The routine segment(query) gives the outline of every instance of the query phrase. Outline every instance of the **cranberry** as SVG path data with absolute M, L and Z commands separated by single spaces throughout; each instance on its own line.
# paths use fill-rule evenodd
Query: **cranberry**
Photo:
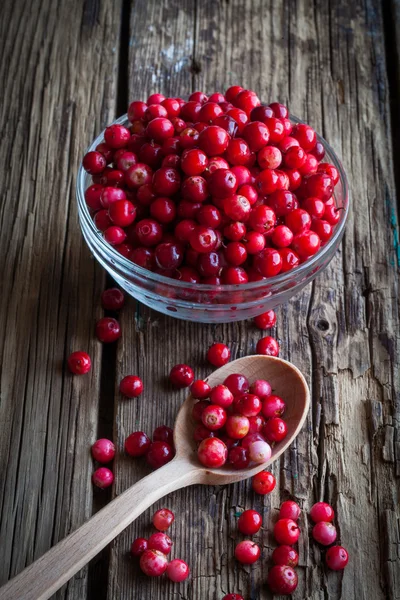
M 189 240 L 191 245 L 194 250 L 200 253 L 204 253 L 212 251 L 215 247 L 217 242 L 217 237 L 215 232 L 213 229 L 202 226 L 198 226 L 191 234 Z
M 290 213 L 286 215 L 285 220 L 286 226 L 295 234 L 302 232 L 306 230 L 310 229 L 312 221 L 310 215 L 305 209 L 298 208 L 291 211 Z
M 249 387 L 249 383 L 247 379 L 244 375 L 238 374 L 231 374 L 224 380 L 223 384 L 231 391 L 234 396 L 239 396 L 248 391 Z
M 331 544 L 335 541 L 337 536 L 337 532 L 335 526 L 330 522 L 320 521 L 313 527 L 312 534 L 314 540 L 321 544 L 326 546 Z
M 143 102 L 139 101 L 134 101 L 129 105 L 128 112 L 128 119 L 132 122 L 136 120 L 141 119 L 144 117 L 145 112 L 147 108 L 147 104 Z
M 286 408 L 285 402 L 279 396 L 275 395 L 271 395 L 263 399 L 262 408 L 262 412 L 265 418 L 269 419 L 283 414 Z
M 302 204 L 303 208 L 308 212 L 310 216 L 317 219 L 321 219 L 324 217 L 325 209 L 325 205 L 322 201 L 317 198 L 309 197 Z
M 253 121 L 260 121 L 264 124 L 265 120 L 274 116 L 274 114 L 273 110 L 269 107 L 264 105 L 260 105 L 260 106 L 253 108 L 250 114 L 250 120 Z
M 178 192 L 180 188 L 181 179 L 179 173 L 175 168 L 162 167 L 156 171 L 153 176 L 152 183 L 153 189 L 156 194 L 162 196 L 171 196 Z
M 210 397 L 211 402 L 224 408 L 226 408 L 232 404 L 234 399 L 232 392 L 224 385 L 220 384 L 212 388 L 211 392 Z
M 148 548 L 148 544 L 147 539 L 143 538 L 137 538 L 132 543 L 130 552 L 132 556 L 136 557 L 140 557 Z
M 246 272 L 243 268 L 239 267 L 230 267 L 224 269 L 222 275 L 222 280 L 224 284 L 229 285 L 235 285 L 244 284 L 248 282 L 248 276 Z
M 139 154 L 139 158 L 140 162 L 148 164 L 152 169 L 157 169 L 161 165 L 163 154 L 161 146 L 153 141 L 149 143 L 145 143 L 140 149 Z
M 297 521 L 301 513 L 301 510 L 298 504 L 293 501 L 289 500 L 282 503 L 279 514 L 279 518 L 287 518 L 292 520 Z M 294 566 L 296 565 L 291 565 Z
M 242 264 L 246 261 L 247 257 L 247 251 L 245 245 L 239 242 L 230 242 L 226 247 L 224 253 L 226 259 L 229 264 L 234 266 L 238 266 Z
M 320 163 L 318 167 L 318 172 L 327 174 L 332 180 L 334 187 L 339 181 L 339 175 L 338 171 L 334 165 L 327 163 Z
M 265 242 L 266 244 L 265 238 L 262 233 L 254 231 L 250 231 L 246 234 L 246 238 L 244 241 L 244 246 L 246 250 L 247 254 L 252 255 L 257 254 L 262 251 L 265 247 Z
M 323 243 L 329 240 L 332 234 L 332 227 L 328 221 L 317 219 L 315 219 L 312 224 L 311 228 L 319 237 L 322 243 Z
M 257 161 L 261 169 L 277 169 L 281 165 L 282 159 L 282 155 L 280 151 L 277 147 L 273 146 L 265 146 L 257 153 Z
M 204 277 L 215 276 L 220 274 L 221 270 L 221 266 L 220 255 L 216 252 L 207 252 L 199 255 L 197 262 L 197 266 L 201 275 Z
M 104 187 L 100 184 L 94 184 L 90 186 L 85 190 L 85 199 L 86 203 L 90 209 L 95 211 L 102 208 L 101 199 L 101 195 Z
M 128 129 L 122 125 L 115 124 L 106 128 L 104 134 L 105 141 L 107 145 L 111 148 L 115 149 L 122 148 L 126 146 L 130 138 L 130 133 Z
M 102 306 L 105 310 L 116 311 L 121 309 L 124 303 L 125 299 L 123 292 L 117 288 L 110 288 L 102 292 L 101 296 L 101 300 Z
M 91 151 L 84 156 L 82 163 L 84 168 L 89 174 L 94 175 L 99 174 L 103 172 L 107 165 L 106 159 L 103 154 L 97 151 Z
M 133 457 L 139 457 L 145 455 L 149 449 L 151 445 L 151 441 L 147 435 L 143 432 L 139 431 L 131 434 L 125 441 L 124 447 L 127 454 Z
M 336 208 L 337 207 L 333 204 L 331 205 L 325 205 L 325 212 L 324 216 L 326 221 L 332 226 L 336 225 L 340 219 L 340 210 Z
M 240 532 L 246 535 L 253 535 L 257 533 L 260 529 L 262 525 L 262 519 L 261 514 L 254 510 L 245 510 L 240 516 L 238 522 L 238 528 Z
M 274 549 L 271 557 L 272 561 L 275 565 L 288 566 L 293 568 L 298 565 L 299 558 L 298 554 L 295 549 L 290 546 L 286 545 L 281 545 Z
M 301 169 L 305 164 L 307 159 L 307 155 L 304 149 L 299 146 L 291 146 L 286 152 L 283 159 L 283 163 L 286 168 L 293 169 Z
M 216 92 L 212 94 L 208 99 L 209 102 L 214 102 L 220 104 L 226 101 L 225 97 L 222 93 L 218 92 Z
M 184 388 L 190 386 L 194 380 L 194 373 L 192 369 L 188 365 L 184 364 L 178 364 L 172 368 L 170 373 L 169 378 L 172 384 L 176 387 L 180 388 Z
M 325 561 L 327 565 L 330 569 L 335 571 L 342 570 L 347 566 L 349 558 L 347 550 L 341 546 L 333 546 L 327 550 L 325 557 Z
M 265 205 L 261 205 L 252 209 L 250 215 L 249 220 L 249 224 L 252 229 L 257 232 L 262 233 L 266 233 L 274 227 L 276 223 L 276 215 L 272 209 Z
M 258 464 L 265 463 L 271 458 L 272 452 L 271 446 L 266 442 L 262 440 L 259 440 L 254 442 L 249 445 L 249 453 L 250 459 L 254 462 Z
M 149 122 L 153 120 L 162 118 L 166 119 L 168 115 L 167 111 L 165 107 L 159 104 L 150 104 L 146 110 L 144 117 L 144 121 Z M 147 136 L 147 137 L 151 138 L 150 131 Z M 132 124 L 135 125 L 137 121 Z
M 221 212 L 215 206 L 211 205 L 203 205 L 199 210 L 196 215 L 199 224 L 205 227 L 215 229 L 219 227 L 222 221 Z
M 166 572 L 167 576 L 171 581 L 176 582 L 181 582 L 185 580 L 189 577 L 190 571 L 189 567 L 186 562 L 181 559 L 174 559 L 168 564 Z
M 95 177 L 92 178 L 95 183 L 100 183 L 105 186 L 112 186 L 116 187 L 121 186 L 124 184 L 125 177 L 123 172 L 119 170 L 107 167 L 104 171 L 100 178 L 100 181 L 95 181 Z
M 195 230 L 196 226 L 196 222 L 191 219 L 184 219 L 178 223 L 175 228 L 174 233 L 175 236 L 178 241 L 186 243 L 189 241 L 191 233 Z
M 217 126 L 211 125 L 202 131 L 199 136 L 198 143 L 199 147 L 209 156 L 215 156 L 223 153 L 227 149 L 229 142 L 230 137 L 228 133 L 222 128 Z
M 153 218 L 162 224 L 167 224 L 175 220 L 176 216 L 176 206 L 174 202 L 169 198 L 165 197 L 157 197 L 152 203 L 150 207 L 150 213 Z
M 272 277 L 277 275 L 280 273 L 282 266 L 282 259 L 280 254 L 277 250 L 270 248 L 266 248 L 258 254 L 254 256 L 253 263 L 254 268 L 262 275 L 266 277 Z
M 146 460 L 150 466 L 156 469 L 166 464 L 171 461 L 174 455 L 174 451 L 171 445 L 165 442 L 160 441 L 152 442 L 146 454 Z
M 275 311 L 271 310 L 254 317 L 254 322 L 256 326 L 260 329 L 264 330 L 272 328 L 276 323 L 276 316 Z M 263 394 L 266 395 L 268 394 Z
M 111 226 L 106 229 L 104 233 L 104 237 L 107 242 L 112 245 L 118 245 L 122 243 L 126 240 L 126 234 L 124 230 L 120 227 L 116 226 Z
M 166 555 L 170 553 L 173 543 L 169 536 L 162 532 L 158 532 L 151 535 L 148 540 L 148 549 L 153 550 L 157 550 L 161 552 Z
M 243 596 L 242 596 L 239 594 L 234 593 L 230 593 L 230 594 L 225 595 L 222 600 L 244 600 Z
M 248 144 L 252 152 L 258 152 L 262 148 L 267 145 L 270 137 L 268 127 L 263 123 L 259 121 L 253 121 L 245 125 L 242 133 L 243 137 Z
M 104 343 L 111 343 L 117 340 L 121 335 L 121 329 L 119 324 L 117 320 L 109 317 L 105 317 L 96 322 L 96 335 L 99 340 Z
M 162 238 L 162 229 L 159 223 L 152 219 L 143 219 L 137 223 L 135 227 L 135 232 L 137 236 L 139 243 L 145 246 L 153 246 L 158 245 Z
M 220 169 L 229 169 L 229 165 L 227 161 L 221 157 L 217 156 L 218 157 L 211 157 L 208 162 L 208 166 L 207 167 L 203 173 L 203 176 L 207 178 L 208 181 L 209 176 L 217 170 Z
M 161 425 L 154 430 L 153 435 L 153 442 L 159 441 L 164 442 L 168 444 L 173 447 L 174 443 L 173 436 L 173 431 L 171 428 L 164 425 Z
M 225 427 L 227 435 L 235 440 L 244 438 L 248 434 L 250 425 L 248 418 L 242 415 L 238 414 L 234 414 L 229 416 L 226 420 Z
M 156 529 L 160 531 L 166 531 L 170 527 L 174 520 L 174 513 L 168 509 L 165 508 L 157 510 L 152 519 L 153 524 Z
M 206 381 L 202 380 L 197 380 L 192 383 L 190 388 L 191 394 L 193 398 L 202 400 L 210 397 L 211 389 L 210 385 Z
M 67 362 L 70 372 L 77 375 L 81 375 L 85 374 L 89 372 L 91 368 L 91 361 L 90 357 L 86 352 L 80 351 L 76 351 L 69 355 Z
M 233 172 L 229 169 L 218 169 L 211 174 L 208 178 L 207 182 L 210 193 L 214 196 L 220 198 L 224 198 L 232 196 L 235 192 L 238 186 L 236 177 Z
M 170 117 L 177 117 L 180 113 L 180 109 L 181 111 L 180 103 L 175 99 L 171 98 L 167 98 L 161 102 L 161 104 L 166 110 L 169 118 Z
M 313 149 L 315 145 L 317 140 L 315 131 L 309 126 L 305 124 L 297 124 L 293 127 L 292 136 L 298 140 L 301 147 L 308 152 Z
M 255 433 L 259 433 L 265 423 L 265 419 L 261 416 L 260 415 L 256 415 L 256 416 L 249 417 L 249 421 L 250 425 L 249 430 L 249 434 L 247 435 L 251 435 Z
M 125 181 L 129 188 L 134 189 L 138 188 L 143 185 L 148 184 L 152 181 L 153 171 L 146 163 L 138 163 L 131 166 L 125 173 Z
M 249 433 L 243 438 L 241 442 L 241 446 L 247 450 L 249 450 L 250 445 L 254 443 L 255 442 L 261 441 L 265 441 L 264 437 L 259 433 L 255 433 Z
M 214 343 L 209 349 L 207 353 L 207 359 L 212 365 L 216 367 L 220 367 L 228 363 L 230 359 L 231 355 L 229 348 L 225 344 L 219 343 Z
M 221 115 L 223 115 L 223 111 L 221 107 L 217 103 L 212 101 L 208 101 L 202 105 L 201 109 L 198 116 L 199 120 L 205 123 L 211 124 L 214 120 Z
M 333 192 L 334 186 L 332 178 L 328 175 L 322 172 L 318 172 L 304 179 L 303 185 L 306 198 L 311 196 L 316 197 L 323 201 L 327 200 L 332 196 Z
M 258 175 L 256 179 L 256 183 L 257 187 L 261 194 L 266 195 L 271 194 L 277 190 L 278 182 L 278 176 L 276 170 L 270 169 L 265 169 Z
M 274 245 L 278 248 L 282 248 L 290 246 L 293 240 L 293 235 L 292 230 L 288 227 L 284 225 L 278 225 L 274 230 L 271 236 L 271 240 Z
M 256 189 L 252 186 L 248 184 L 243 184 L 238 190 L 239 195 L 242 195 L 246 197 L 249 201 L 252 207 L 257 201 L 258 199 L 258 194 Z
M 283 440 L 287 435 L 287 426 L 284 420 L 278 417 L 273 417 L 267 421 L 262 430 L 264 436 L 270 443 L 275 442 L 277 443 Z
M 236 85 L 229 87 L 225 93 L 225 97 L 227 101 L 232 102 L 233 102 L 238 95 L 244 89 L 240 86 Z M 222 600 L 235 600 L 233 599 L 229 599 L 225 598 Z M 240 599 L 235 599 L 238 600 Z
M 229 463 L 233 466 L 234 469 L 239 470 L 247 468 L 250 462 L 250 458 L 249 455 L 248 450 L 240 446 L 235 446 L 230 448 L 228 458 Z
M 113 203 L 109 208 L 109 216 L 112 222 L 116 225 L 120 227 L 124 227 L 128 226 L 133 223 L 136 217 L 136 208 L 130 201 L 126 200 L 120 200 Z
M 92 455 L 94 459 L 101 463 L 105 464 L 113 460 L 115 456 L 115 446 L 112 441 L 107 439 L 101 438 L 94 443 L 91 448 Z
M 233 138 L 237 134 L 238 130 L 238 125 L 236 121 L 231 117 L 225 114 L 223 114 L 213 119 L 213 124 L 222 128 Z M 222 108 L 222 106 L 219 107 Z M 229 150 L 229 145 L 228 148 Z
M 269 571 L 267 579 L 267 583 L 271 591 L 275 594 L 281 594 L 288 595 L 296 590 L 298 583 L 298 577 L 296 571 L 292 567 L 285 565 L 275 565 Z
M 202 105 L 199 101 L 191 100 L 181 107 L 180 117 L 184 120 L 188 122 L 197 122 Z
M 286 170 L 285 172 L 289 179 L 289 190 L 293 192 L 299 188 L 302 182 L 302 177 L 299 171 L 297 170 Z
M 211 404 L 203 410 L 201 417 L 203 425 L 211 431 L 215 431 L 222 428 L 225 424 L 227 417 L 226 411 L 220 406 L 215 404 Z
M 188 200 L 193 203 L 202 202 L 209 196 L 208 187 L 206 181 L 203 177 L 199 176 L 190 176 L 183 182 L 181 191 L 184 198 Z
M 235 120 L 238 126 L 238 130 L 239 134 L 241 134 L 244 128 L 244 127 L 249 120 L 248 116 L 247 116 L 246 112 L 238 108 L 232 108 L 227 111 L 227 115 Z
M 296 522 L 291 519 L 286 518 L 282 519 L 279 519 L 276 523 L 273 530 L 274 536 L 278 544 L 283 544 L 292 545 L 297 542 L 300 535 L 300 531 L 299 527 Z
M 299 256 L 291 249 L 289 248 L 284 248 L 279 251 L 282 259 L 282 266 L 281 273 L 286 272 L 299 265 L 300 260 Z
M 162 243 L 157 246 L 155 252 L 155 256 L 156 262 L 159 268 L 164 270 L 172 270 L 178 268 L 181 264 L 183 260 L 184 256 L 183 249 L 179 244 L 171 243 Z
M 162 117 L 158 117 L 153 119 L 149 122 L 147 126 L 146 133 L 149 138 L 153 139 L 157 142 L 162 142 L 166 139 L 172 137 L 174 134 L 174 127 L 170 120 L 166 118 Z
M 294 237 L 292 245 L 293 250 L 298 254 L 301 259 L 305 260 L 316 253 L 320 249 L 321 241 L 318 235 L 314 231 L 306 230 L 299 233 Z
M 252 110 L 253 109 L 261 104 L 260 100 L 254 92 L 250 90 L 242 90 L 234 99 L 234 105 L 244 111 L 249 116 Z
M 249 217 L 251 210 L 251 205 L 249 201 L 245 196 L 235 194 L 231 196 L 224 199 L 223 206 L 226 215 L 231 219 L 235 221 L 246 221 Z
M 256 474 L 253 478 L 252 483 L 252 487 L 255 492 L 259 494 L 264 495 L 268 494 L 272 492 L 276 485 L 276 480 L 273 474 L 267 471 L 262 471 Z
M 200 150 L 196 148 L 194 149 L 187 150 L 182 154 L 181 161 L 181 167 L 184 172 L 189 176 L 196 175 L 200 175 L 204 171 L 208 164 L 208 159 L 205 153 Z
M 317 172 L 318 164 L 318 160 L 311 154 L 307 154 L 306 157 L 304 164 L 300 167 L 297 169 L 300 171 L 301 175 L 305 176 L 310 175 Z
M 197 102 L 201 104 L 208 102 L 208 96 L 204 93 L 200 91 L 196 91 L 198 92 L 193 92 L 189 97 L 189 101 L 193 101 Z
M 169 157 L 173 157 L 172 161 L 177 161 L 176 165 L 180 166 L 180 159 L 179 154 L 181 150 L 181 143 L 179 137 L 174 136 L 166 139 L 162 144 L 162 153 L 164 157 L 163 161 Z M 161 166 L 176 166 L 173 164 L 164 164 Z
M 148 99 L 147 100 L 147 104 L 149 105 L 156 104 L 160 104 L 166 99 L 165 96 L 160 93 L 155 93 L 151 95 L 150 95 Z
M 329 522 L 333 521 L 334 517 L 334 511 L 332 507 L 328 503 L 322 502 L 318 502 L 312 506 L 310 512 L 310 516 L 312 520 L 316 523 L 323 521 L 325 522 Z
M 150 249 L 142 247 L 134 249 L 131 258 L 132 262 L 146 269 L 151 270 L 155 267 L 154 252 Z
M 246 393 L 236 399 L 235 404 L 235 409 L 241 414 L 247 417 L 255 416 L 260 413 L 262 405 L 261 401 L 259 397 L 250 393 Z
M 244 224 L 240 222 L 233 222 L 226 226 L 223 231 L 225 237 L 232 241 L 238 241 L 242 239 L 246 233 L 246 228 Z
M 162 575 L 167 569 L 168 565 L 168 560 L 166 556 L 161 552 L 157 550 L 152 550 L 148 549 L 143 552 L 140 558 L 140 567 L 143 572 L 148 576 L 154 577 L 158 577 Z
M 238 543 L 235 549 L 235 558 L 243 564 L 252 564 L 256 562 L 260 558 L 261 552 L 259 546 L 250 540 L 244 540 Z
M 124 243 L 120 244 L 115 248 L 121 255 L 130 260 L 132 260 L 132 256 L 134 249 L 132 245 L 128 243 Z
M 104 489 L 111 486 L 114 480 L 114 476 L 112 472 L 108 468 L 104 467 L 100 467 L 92 473 L 92 483 L 99 488 Z
M 227 459 L 228 450 L 225 444 L 220 440 L 220 439 L 211 437 L 202 441 L 199 446 L 198 451 L 198 457 L 200 461 L 205 467 L 210 468 L 216 468 L 220 467 L 224 465 Z

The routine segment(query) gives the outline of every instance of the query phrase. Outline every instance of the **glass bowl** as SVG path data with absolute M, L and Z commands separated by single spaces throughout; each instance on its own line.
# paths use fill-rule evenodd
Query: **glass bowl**
M 349 211 L 350 201 L 347 178 L 341 163 L 333 150 L 324 139 L 317 135 L 318 140 L 322 143 L 325 149 L 324 161 L 330 162 L 337 168 L 340 178 L 334 193 L 337 207 L 341 209 L 340 220 L 335 227 L 332 237 L 321 249 L 318 253 L 295 269 L 265 280 L 238 285 L 220 285 L 192 284 L 173 279 L 148 271 L 127 259 L 105 241 L 101 233 L 96 227 L 85 201 L 84 192 L 92 183 L 90 175 L 80 166 L 78 173 L 76 189 L 80 225 L 85 240 L 94 256 L 120 286 L 129 294 L 147 306 L 173 317 L 196 322 L 217 323 L 244 320 L 265 312 L 287 301 L 315 278 L 331 261 L 341 241 Z M 94 141 L 86 152 L 93 151 L 98 144 L 104 141 L 104 131 Z M 126 114 L 113 122 L 117 124 L 130 125 Z M 301 123 L 300 119 L 290 116 L 291 122 Z

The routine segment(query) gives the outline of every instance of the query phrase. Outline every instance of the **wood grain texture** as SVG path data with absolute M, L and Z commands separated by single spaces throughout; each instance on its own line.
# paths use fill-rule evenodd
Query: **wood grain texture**
M 84 149 L 97 130 L 113 117 L 115 100 L 115 70 L 117 66 L 120 2 L 108 3 L 69 1 L 64 3 L 36 0 L 31 3 L 5 1 L 2 5 L 0 25 L 2 99 L 1 118 L 2 175 L 0 179 L 1 269 L 2 292 L 0 300 L 1 339 L 0 470 L 0 579 L 2 583 L 40 556 L 52 545 L 87 519 L 92 511 L 91 460 L 87 445 L 97 437 L 101 356 L 101 346 L 93 337 L 94 316 L 102 314 L 98 299 L 105 277 L 86 249 L 79 231 L 74 189 L 77 166 Z M 93 365 L 90 375 L 80 378 L 71 376 L 66 370 L 66 357 L 77 348 L 90 352 Z M 86 596 L 87 574 L 86 568 L 56 597 L 61 598 L 82 598 Z

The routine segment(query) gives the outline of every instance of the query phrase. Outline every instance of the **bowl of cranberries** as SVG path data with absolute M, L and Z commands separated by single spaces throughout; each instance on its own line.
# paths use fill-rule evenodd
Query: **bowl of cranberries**
M 349 210 L 349 192 L 345 172 L 334 151 L 310 126 L 289 114 L 285 106 L 278 103 L 262 104 L 255 92 L 233 85 L 224 94 L 195 92 L 186 100 L 153 94 L 145 101 L 132 101 L 126 114 L 106 128 L 88 148 L 78 173 L 77 194 L 81 230 L 92 253 L 124 290 L 143 303 L 161 312 L 183 319 L 204 322 L 229 322 L 253 317 L 287 301 L 329 264 L 341 240 Z

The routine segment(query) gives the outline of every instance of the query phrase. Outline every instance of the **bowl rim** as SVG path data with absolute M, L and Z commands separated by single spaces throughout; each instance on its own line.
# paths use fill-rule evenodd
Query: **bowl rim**
M 134 263 L 119 253 L 114 247 L 107 243 L 95 225 L 86 203 L 84 195 L 86 173 L 81 162 L 78 171 L 76 183 L 76 196 L 78 201 L 79 215 L 79 221 L 83 219 L 93 235 L 97 243 L 105 252 L 116 267 L 120 267 L 125 272 L 130 272 L 145 279 L 151 280 L 158 284 L 164 284 L 170 287 L 185 290 L 191 289 L 201 292 L 217 291 L 221 293 L 242 290 L 256 291 L 265 287 L 282 284 L 292 280 L 294 276 L 298 278 L 307 273 L 320 261 L 341 238 L 348 216 L 351 204 L 351 199 L 347 176 L 342 164 L 334 150 L 323 137 L 316 132 L 317 139 L 328 153 L 339 174 L 339 179 L 342 185 L 344 201 L 347 200 L 346 206 L 341 210 L 342 216 L 335 229 L 333 235 L 327 244 L 313 256 L 296 268 L 269 278 L 243 284 L 223 284 L 215 285 L 199 283 L 191 283 L 174 279 L 148 270 Z M 104 129 L 95 139 L 86 150 L 84 154 L 95 149 L 97 145 L 104 141 Z M 111 125 L 118 124 L 124 125 L 130 122 L 126 113 L 111 123 Z M 307 124 L 294 115 L 289 114 L 290 120 L 296 124 Z

